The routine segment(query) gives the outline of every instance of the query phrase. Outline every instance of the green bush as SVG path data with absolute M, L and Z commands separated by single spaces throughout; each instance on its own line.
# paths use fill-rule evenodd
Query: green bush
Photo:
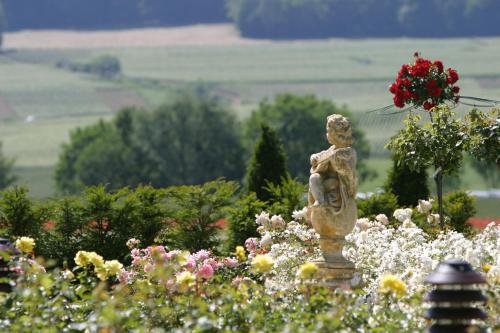
M 394 155 L 392 157 L 393 165 L 388 174 L 387 179 L 384 185 L 384 189 L 386 192 L 390 192 L 396 195 L 399 207 L 413 207 L 417 205 L 419 199 L 428 199 L 430 194 L 428 183 L 427 171 L 424 169 L 417 171 L 413 171 L 403 163 L 398 161 Z
M 375 219 L 376 215 L 380 214 L 384 214 L 389 218 L 391 218 L 394 211 L 399 208 L 398 206 L 397 197 L 392 193 L 387 193 L 383 193 L 375 194 L 366 199 L 358 200 L 357 199 L 358 218 L 368 218 L 371 220 Z
M 471 234 L 473 230 L 471 225 L 468 224 L 467 221 L 476 214 L 475 202 L 475 198 L 469 195 L 463 191 L 458 191 L 447 194 L 443 199 L 444 213 L 450 219 L 445 223 L 454 230 L 466 234 Z
M 230 213 L 228 217 L 229 226 L 226 244 L 226 252 L 229 253 L 233 252 L 236 246 L 243 245 L 248 238 L 253 237 L 258 237 L 259 235 L 256 230 L 257 229 L 257 225 L 255 221 L 255 216 L 265 209 L 265 203 L 257 199 L 256 195 L 252 192 L 238 199 L 230 209 Z
M 73 63 L 68 66 L 72 71 L 93 74 L 105 79 L 111 79 L 120 75 L 121 71 L 121 65 L 119 60 L 117 57 L 109 55 L 102 55 L 93 59 L 87 63 Z
M 22 236 L 39 237 L 41 227 L 47 216 L 47 211 L 43 206 L 35 204 L 28 196 L 28 189 L 21 187 L 14 187 L 0 193 L 0 231 L 4 236 L 11 237 L 18 237 Z
M 228 210 L 233 202 L 235 193 L 238 187 L 236 182 L 221 180 L 216 180 L 199 185 L 171 187 L 167 189 L 168 205 L 170 212 L 170 220 L 160 233 L 156 238 L 156 242 L 182 249 L 186 249 L 192 251 L 197 251 L 203 249 L 213 249 L 217 251 L 222 249 L 215 248 L 218 242 L 217 235 L 219 228 L 217 223 L 227 216 Z
M 266 209 L 273 214 L 282 216 L 286 220 L 291 220 L 293 211 L 302 209 L 303 207 L 307 205 L 307 189 L 305 185 L 297 180 L 290 177 L 285 177 L 282 181 L 280 185 L 275 185 L 271 183 L 268 183 L 266 188 L 270 195 L 271 196 Z
M 279 139 L 276 132 L 266 124 L 261 124 L 262 134 L 255 146 L 253 156 L 249 164 L 246 178 L 249 192 L 254 192 L 259 200 L 266 201 L 270 200 L 270 194 L 266 187 L 267 184 L 277 185 L 281 184 L 282 180 L 287 176 L 286 163 L 286 159 L 282 144 Z

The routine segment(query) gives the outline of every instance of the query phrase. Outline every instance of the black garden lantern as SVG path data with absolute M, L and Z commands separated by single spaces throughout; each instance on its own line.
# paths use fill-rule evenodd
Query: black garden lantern
M 10 260 L 10 256 L 19 254 L 19 252 L 9 240 L 0 237 L 0 292 L 7 292 L 7 293 L 12 291 L 12 281 L 15 280 L 15 273 L 10 270 L 9 264 Z
M 488 316 L 478 305 L 484 304 L 487 299 L 483 294 L 479 286 L 486 283 L 485 278 L 480 274 L 472 269 L 471 265 L 466 261 L 455 259 L 451 259 L 442 263 L 426 278 L 425 283 L 434 285 L 436 288 L 425 297 L 425 301 L 432 305 L 425 316 L 433 321 L 432 325 L 427 329 L 426 333 L 479 333 L 486 332 L 484 328 L 477 322 L 484 319 Z

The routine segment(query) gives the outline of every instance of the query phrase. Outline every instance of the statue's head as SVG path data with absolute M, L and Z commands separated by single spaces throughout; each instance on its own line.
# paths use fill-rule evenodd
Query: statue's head
M 327 128 L 326 126 L 327 134 L 327 139 L 329 143 L 338 147 L 347 147 L 352 145 L 352 130 L 350 121 L 345 117 L 338 114 L 334 114 L 327 117 Z

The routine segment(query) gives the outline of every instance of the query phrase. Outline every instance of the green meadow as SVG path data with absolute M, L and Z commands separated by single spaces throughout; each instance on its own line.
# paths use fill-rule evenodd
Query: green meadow
M 62 144 L 68 141 L 69 133 L 74 128 L 92 123 L 101 118 L 109 119 L 118 108 L 131 103 L 149 108 L 167 101 L 177 89 L 200 83 L 223 100 L 242 119 L 248 116 L 263 98 L 272 98 L 279 93 L 313 94 L 341 105 L 347 105 L 356 115 L 372 146 L 373 157 L 368 163 L 380 174 L 377 178 L 361 184 L 361 191 L 373 191 L 381 186 L 389 165 L 388 154 L 383 148 L 388 138 L 400 128 L 404 114 L 382 114 L 368 111 L 391 104 L 391 97 L 387 89 L 402 63 L 409 62 L 414 52 L 419 51 L 425 57 L 442 60 L 448 66 L 456 68 L 461 76 L 459 83 L 462 95 L 500 99 L 500 38 L 473 38 L 469 39 L 393 39 L 302 41 L 230 46 L 187 46 L 124 48 L 38 50 L 34 49 L 8 50 L 0 55 L 0 140 L 5 154 L 16 159 L 16 170 L 20 183 L 29 185 L 35 197 L 46 197 L 54 195 L 53 169 Z M 57 65 L 66 62 L 84 62 L 103 54 L 113 55 L 119 58 L 122 65 L 122 75 L 118 80 L 106 81 L 90 75 L 72 72 Z M 490 187 L 467 163 L 461 173 L 461 187 L 467 189 L 484 189 Z M 460 106 L 457 111 L 462 115 L 469 108 Z

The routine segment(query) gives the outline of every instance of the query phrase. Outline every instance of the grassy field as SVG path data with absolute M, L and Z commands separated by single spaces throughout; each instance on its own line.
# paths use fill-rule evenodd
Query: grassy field
M 196 83 L 202 83 L 215 94 L 223 98 L 242 119 L 249 115 L 262 98 L 272 98 L 279 93 L 313 94 L 348 107 L 360 117 L 360 124 L 370 141 L 374 157 L 369 163 L 379 172 L 380 177 L 360 185 L 362 191 L 373 191 L 382 184 L 389 162 L 383 147 L 387 140 L 401 125 L 402 115 L 384 116 L 367 111 L 390 104 L 392 99 L 386 89 L 402 63 L 410 61 L 413 52 L 418 50 L 426 57 L 442 59 L 446 65 L 456 68 L 461 75 L 460 84 L 463 94 L 500 100 L 500 38 L 437 40 L 399 39 L 302 41 L 235 45 L 194 45 L 92 48 L 78 49 L 24 49 L 12 50 L 0 55 L 0 135 L 5 154 L 16 158 L 16 168 L 21 182 L 32 187 L 34 196 L 45 197 L 54 194 L 52 172 L 62 143 L 67 142 L 69 131 L 75 127 L 93 123 L 100 117 L 109 118 L 123 102 L 134 101 L 141 105 L 153 107 L 167 100 L 174 90 Z M 123 76 L 119 80 L 107 81 L 57 68 L 56 64 L 62 62 L 86 61 L 100 54 L 114 55 L 121 60 Z M 489 187 L 474 170 L 467 166 L 463 171 L 462 186 L 469 189 L 483 189 Z

